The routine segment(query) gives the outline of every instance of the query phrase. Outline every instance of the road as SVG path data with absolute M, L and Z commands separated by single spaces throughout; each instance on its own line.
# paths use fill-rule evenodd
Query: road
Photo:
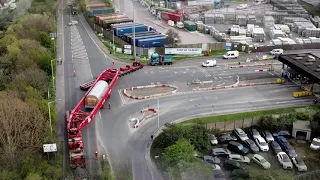
M 244 80 L 262 78 L 277 78 L 268 72 L 257 73 L 253 72 L 261 67 L 233 69 L 228 69 L 227 65 L 237 64 L 238 60 L 224 60 L 217 58 L 218 66 L 211 68 L 203 68 L 199 65 L 206 58 L 178 63 L 172 66 L 154 67 L 148 67 L 124 77 L 120 78 L 108 100 L 112 105 L 112 109 L 102 109 L 99 114 L 83 131 L 87 165 L 90 171 L 96 171 L 99 163 L 94 156 L 95 150 L 101 154 L 105 154 L 109 157 L 112 167 L 119 177 L 124 176 L 132 170 L 134 179 L 152 179 L 149 175 L 158 171 L 148 170 L 149 159 L 145 156 L 147 151 L 146 147 L 150 137 L 157 129 L 157 122 L 153 120 L 138 129 L 134 130 L 128 122 L 131 117 L 138 116 L 141 109 L 145 107 L 156 107 L 156 99 L 141 101 L 127 100 L 117 93 L 122 89 L 134 86 L 162 83 L 178 84 L 180 93 L 170 96 L 160 98 L 160 109 L 161 125 L 168 122 L 187 117 L 212 113 L 212 106 L 215 106 L 213 113 L 237 112 L 246 110 L 282 107 L 300 104 L 311 104 L 310 99 L 294 99 L 291 93 L 298 88 L 290 84 L 243 88 L 199 93 L 192 91 L 192 87 L 186 85 L 195 79 L 204 80 L 214 80 L 216 84 L 223 83 L 231 83 L 238 74 Z M 112 59 L 104 52 L 100 42 L 81 15 L 72 18 L 80 23 L 76 26 L 65 26 L 71 19 L 64 3 L 59 8 L 57 57 L 63 59 L 63 65 L 57 65 L 57 107 L 60 120 L 59 125 L 59 133 L 61 137 L 66 134 L 64 114 L 65 110 L 72 110 L 85 93 L 79 90 L 79 84 L 98 76 L 105 69 L 111 67 Z M 68 157 L 65 153 L 64 165 L 68 166 Z M 248 56 L 245 55 L 238 59 L 243 62 Z M 121 62 L 116 62 L 116 67 L 120 66 Z M 65 142 L 64 150 L 68 151 Z M 75 70 L 76 77 L 72 76 Z

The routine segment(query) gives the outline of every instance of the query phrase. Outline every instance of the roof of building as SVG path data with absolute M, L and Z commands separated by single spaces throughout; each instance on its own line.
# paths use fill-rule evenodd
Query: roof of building
M 300 54 L 288 54 L 280 55 L 278 59 L 279 59 L 279 61 L 287 65 L 296 71 L 307 77 L 315 83 L 319 83 L 320 81 L 320 57 L 312 53 L 304 53 Z
M 298 120 L 294 122 L 293 125 L 293 129 L 307 131 L 311 131 L 311 126 L 310 121 L 306 121 Z

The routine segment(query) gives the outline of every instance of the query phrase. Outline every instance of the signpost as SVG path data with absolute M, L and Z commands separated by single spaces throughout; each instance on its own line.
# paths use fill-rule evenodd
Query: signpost
M 165 48 L 165 54 L 172 54 L 187 55 L 201 55 L 202 53 L 202 48 Z
M 56 151 L 57 153 L 57 147 L 56 143 L 52 143 L 54 144 L 43 144 L 43 149 L 44 153 L 47 153 L 48 159 L 49 161 L 49 153 L 52 153 L 53 151 L 54 155 Z

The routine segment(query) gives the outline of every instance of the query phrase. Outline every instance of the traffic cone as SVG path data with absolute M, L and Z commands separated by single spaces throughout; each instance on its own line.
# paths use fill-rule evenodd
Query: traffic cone
M 74 70 L 73 74 L 75 78 L 76 76 L 76 72 Z
M 95 153 L 95 157 L 98 158 L 98 152 L 96 151 Z

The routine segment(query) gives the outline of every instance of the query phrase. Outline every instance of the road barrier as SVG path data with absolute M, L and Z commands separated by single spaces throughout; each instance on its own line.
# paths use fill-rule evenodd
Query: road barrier
M 136 119 L 136 121 L 134 125 L 133 124 L 133 128 L 138 128 L 144 121 L 145 123 L 145 120 L 155 116 L 158 112 L 159 111 L 153 108 L 146 108 L 148 109 L 143 109 L 141 112 L 143 113 L 142 117 L 144 114 L 145 113 L 149 111 L 153 112 L 154 113 L 145 117 L 140 120 L 141 119 Z
M 173 85 L 169 85 L 163 84 L 161 85 L 155 85 L 139 86 L 130 88 L 131 91 L 138 89 L 151 88 L 169 87 L 174 88 L 174 90 L 166 93 L 162 93 L 146 96 L 134 96 L 127 93 L 128 92 L 126 91 L 130 89 L 125 89 L 123 91 L 124 95 L 132 99 L 141 100 L 149 98 L 163 96 L 173 94 L 177 92 L 178 91 L 178 87 Z
M 267 69 L 258 69 L 260 70 L 255 70 L 255 72 L 265 72 L 269 70 Z
M 314 94 L 312 92 L 308 91 L 302 91 L 300 92 L 293 92 L 293 96 L 296 97 L 300 97 L 311 96 Z
M 228 66 L 228 68 L 241 68 L 250 67 L 265 66 L 278 65 L 282 65 L 282 63 L 267 63 L 263 64 L 256 64 L 244 65 L 232 66 Z

